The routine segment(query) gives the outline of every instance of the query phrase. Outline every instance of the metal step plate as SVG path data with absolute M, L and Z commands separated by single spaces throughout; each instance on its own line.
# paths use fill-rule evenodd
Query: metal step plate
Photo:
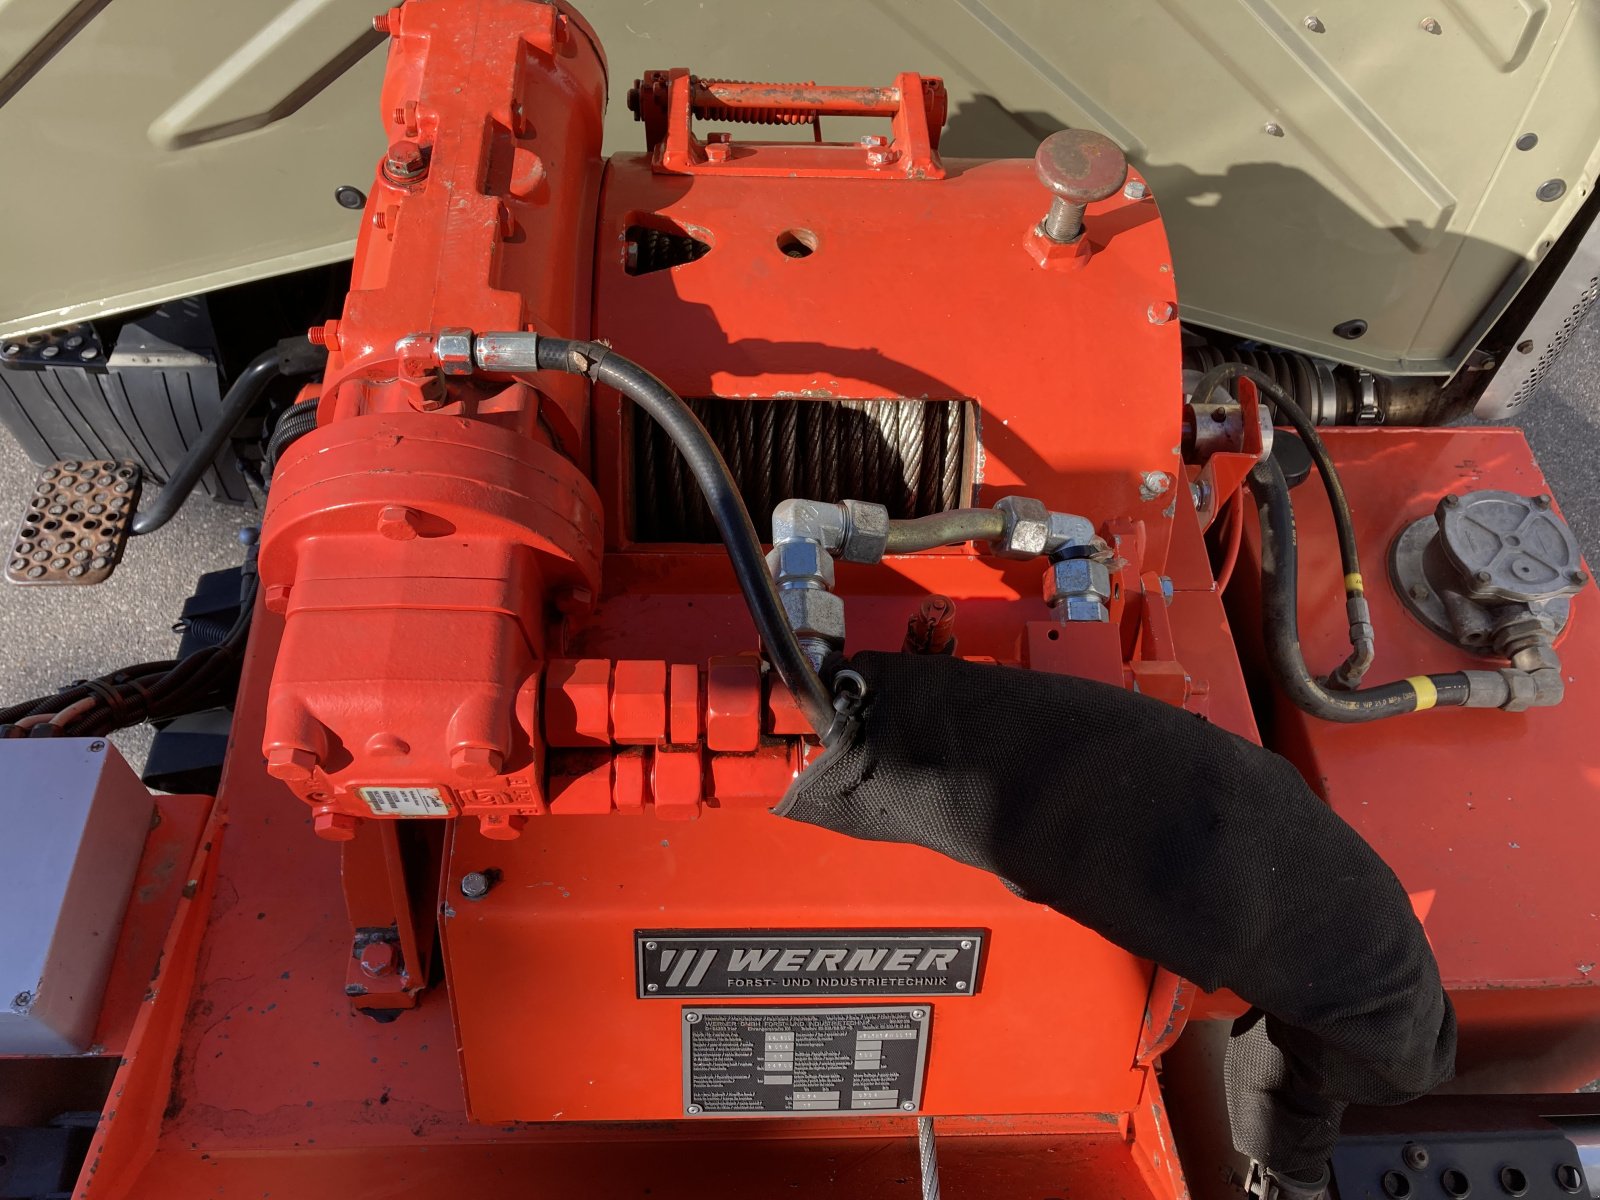
M 61 460 L 43 469 L 34 487 L 7 558 L 6 577 L 12 583 L 28 585 L 93 585 L 107 580 L 121 558 L 141 488 L 142 472 L 137 464 L 115 460 Z

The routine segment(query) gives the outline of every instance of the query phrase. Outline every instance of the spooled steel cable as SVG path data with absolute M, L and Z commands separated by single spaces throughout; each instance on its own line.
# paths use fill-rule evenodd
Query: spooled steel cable
M 701 490 L 731 560 L 737 581 L 769 659 L 824 745 L 831 744 L 844 723 L 825 684 L 811 664 L 785 614 L 776 584 L 767 568 L 761 543 L 728 465 L 701 422 L 679 396 L 644 368 L 598 342 L 538 336 L 534 346 L 534 368 L 581 375 L 621 392 L 664 429 L 682 455 Z M 524 361 L 503 350 L 517 334 L 484 334 L 475 340 L 474 361 L 481 369 L 528 370 Z

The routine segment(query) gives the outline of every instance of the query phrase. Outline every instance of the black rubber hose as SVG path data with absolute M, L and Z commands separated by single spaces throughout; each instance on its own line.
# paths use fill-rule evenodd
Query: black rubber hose
M 571 339 L 539 338 L 536 363 L 542 369 L 584 375 L 625 395 L 662 427 L 686 461 L 699 486 L 731 560 L 735 575 L 765 650 L 782 680 L 794 693 L 801 710 L 824 744 L 830 744 L 841 723 L 825 685 L 811 664 L 785 614 L 775 583 L 767 568 L 761 544 L 730 470 L 705 428 L 680 397 L 648 371 L 602 344 Z
M 1005 516 L 995 509 L 958 509 L 918 518 L 890 521 L 885 554 L 904 554 L 972 541 L 993 542 L 1005 536 Z
M 1297 551 L 1292 505 L 1288 485 L 1277 462 L 1270 458 L 1254 467 L 1248 481 L 1257 500 L 1261 532 L 1263 633 L 1268 661 L 1277 682 L 1297 707 L 1319 718 L 1342 723 L 1359 723 L 1440 706 L 1464 706 L 1468 700 L 1468 679 L 1462 672 L 1417 677 L 1342 693 L 1324 688 L 1307 668 L 1302 652 L 1298 626 Z
M 1333 512 L 1343 567 L 1346 575 L 1360 576 L 1359 555 L 1350 508 L 1337 471 L 1313 423 L 1287 391 L 1268 375 L 1256 368 L 1243 363 L 1227 362 L 1219 365 L 1202 376 L 1191 393 L 1196 402 L 1204 402 L 1216 388 L 1240 378 L 1248 379 L 1272 400 L 1280 416 L 1296 429 L 1316 465 Z
M 1313 423 L 1290 394 L 1269 375 L 1245 363 L 1231 362 L 1219 364 L 1200 378 L 1191 395 L 1199 401 L 1207 400 L 1218 386 L 1240 377 L 1250 381 L 1272 400 L 1281 418 L 1287 420 L 1295 429 L 1317 467 L 1333 513 L 1343 570 L 1351 653 L 1328 677 L 1329 684 L 1338 691 L 1355 692 L 1375 658 L 1375 646 L 1351 511 L 1336 469 Z
M 130 531 L 134 536 L 152 533 L 167 524 L 186 500 L 244 418 L 259 401 L 267 388 L 281 375 L 314 372 L 326 358 L 326 351 L 302 338 L 286 340 L 256 356 L 230 385 L 214 422 L 202 431 L 197 441 L 190 445 L 153 502 L 138 512 L 131 522 Z

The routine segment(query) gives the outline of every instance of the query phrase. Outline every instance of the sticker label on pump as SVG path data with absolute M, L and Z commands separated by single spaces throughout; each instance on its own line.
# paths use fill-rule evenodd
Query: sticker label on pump
M 426 787 L 362 787 L 357 790 L 374 816 L 416 817 L 450 816 L 451 808 L 442 798 L 439 789 Z
M 888 1112 L 915 1112 L 921 1104 L 931 1012 L 930 1005 L 844 1008 L 812 1006 L 777 1008 L 693 1007 L 682 1011 L 685 1116 L 787 1115 L 882 1115 Z

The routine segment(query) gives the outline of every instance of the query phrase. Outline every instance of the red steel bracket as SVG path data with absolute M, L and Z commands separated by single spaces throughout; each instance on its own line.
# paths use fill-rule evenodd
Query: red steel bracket
M 644 126 L 653 170 L 661 174 L 711 174 L 782 177 L 943 179 L 945 172 L 938 155 L 938 142 L 949 106 L 942 79 L 901 72 L 890 87 L 823 86 L 810 83 L 763 83 L 700 79 L 684 68 L 646 72 L 629 94 L 629 104 Z M 736 142 L 727 133 L 711 133 L 703 141 L 693 131 L 693 119 L 746 124 L 785 125 L 811 124 L 818 134 L 815 143 Z M 849 143 L 821 143 L 820 117 L 889 117 L 891 137 L 870 135 Z

